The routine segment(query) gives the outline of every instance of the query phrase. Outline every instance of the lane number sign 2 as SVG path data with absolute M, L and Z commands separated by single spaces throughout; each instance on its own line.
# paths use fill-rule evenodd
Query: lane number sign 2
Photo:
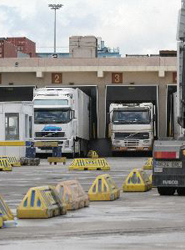
M 52 84 L 61 84 L 62 82 L 62 73 L 52 73 Z

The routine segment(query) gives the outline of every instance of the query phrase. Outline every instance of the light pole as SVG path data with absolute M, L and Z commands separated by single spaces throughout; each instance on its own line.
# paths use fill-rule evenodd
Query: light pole
M 56 54 L 56 10 L 60 9 L 63 5 L 61 4 L 49 4 L 48 7 L 50 7 L 53 11 L 54 9 L 54 54 Z

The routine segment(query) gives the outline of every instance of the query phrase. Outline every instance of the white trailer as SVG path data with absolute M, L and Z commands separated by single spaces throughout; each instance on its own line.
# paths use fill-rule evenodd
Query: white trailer
M 18 158 L 23 157 L 25 157 L 26 150 L 26 146 L 21 146 L 22 143 L 22 145 L 27 141 L 33 141 L 33 103 L 31 102 L 1 102 L 0 105 L 0 128 L 1 126 L 0 135 L 0 140 L 1 144 L 0 149 L 0 155 L 14 156 Z
M 152 149 L 154 137 L 154 105 L 151 103 L 133 103 L 125 104 L 111 103 L 109 111 L 110 116 L 109 135 L 111 137 L 112 147 L 112 151 L 151 151 Z
M 87 150 L 87 145 L 89 138 L 89 98 L 84 92 L 77 88 L 76 89 L 70 88 L 53 88 L 48 87 L 44 88 L 39 88 L 34 91 L 34 134 L 34 141 L 57 141 L 62 148 L 62 153 L 72 154 L 73 158 L 76 153 L 82 153 L 86 154 Z M 41 147 L 36 150 L 37 153 L 50 153 L 52 152 L 51 148 L 43 148 Z

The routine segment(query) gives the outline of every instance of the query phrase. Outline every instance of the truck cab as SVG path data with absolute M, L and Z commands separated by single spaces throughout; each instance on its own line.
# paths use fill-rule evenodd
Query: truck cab
M 34 102 L 34 137 L 35 141 L 56 142 L 57 140 L 59 147 L 60 145 L 62 149 L 62 153 L 66 153 L 73 154 L 79 152 L 82 138 L 88 140 L 89 136 L 89 131 L 88 122 L 89 117 L 87 113 L 87 120 L 83 117 L 80 118 L 79 112 L 88 112 L 88 98 L 83 92 L 78 89 L 66 88 L 42 88 L 35 90 L 33 102 Z M 52 153 L 51 148 L 41 147 L 37 149 L 37 153 Z M 80 106 L 80 102 L 85 105 L 82 107 Z
M 152 103 L 142 103 L 136 104 L 138 103 L 123 104 L 111 103 L 109 112 L 110 116 L 110 120 L 109 133 L 111 138 L 112 146 L 112 151 L 151 151 L 153 143 L 154 137 L 154 107 Z

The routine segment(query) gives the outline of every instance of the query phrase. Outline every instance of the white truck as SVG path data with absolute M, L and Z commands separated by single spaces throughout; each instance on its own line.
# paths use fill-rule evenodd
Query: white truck
M 109 111 L 110 116 L 109 133 L 109 137 L 111 137 L 112 149 L 113 153 L 115 151 L 151 151 L 152 149 L 154 137 L 154 117 L 155 119 L 154 110 L 154 105 L 151 103 L 131 103 L 125 104 L 111 103 Z
M 87 146 L 89 138 L 89 98 L 84 92 L 77 88 L 76 89 L 70 88 L 53 88 L 48 87 L 42 88 L 35 89 L 34 94 L 34 140 L 37 141 L 54 142 L 58 142 L 58 144 L 62 149 L 62 153 L 71 154 L 73 158 L 77 152 L 79 155 L 82 153 L 86 154 L 87 150 Z M 36 149 L 36 153 L 50 153 L 52 152 L 51 148 L 41 147 Z
M 177 39 L 178 40 L 177 45 L 177 110 L 175 111 L 177 114 L 177 121 L 180 126 L 180 134 L 181 134 L 179 138 L 166 138 L 154 141 L 153 158 L 153 185 L 156 186 L 160 195 L 173 195 L 177 191 L 178 195 L 185 195 L 185 0 L 182 0 L 182 5 L 179 13 Z

